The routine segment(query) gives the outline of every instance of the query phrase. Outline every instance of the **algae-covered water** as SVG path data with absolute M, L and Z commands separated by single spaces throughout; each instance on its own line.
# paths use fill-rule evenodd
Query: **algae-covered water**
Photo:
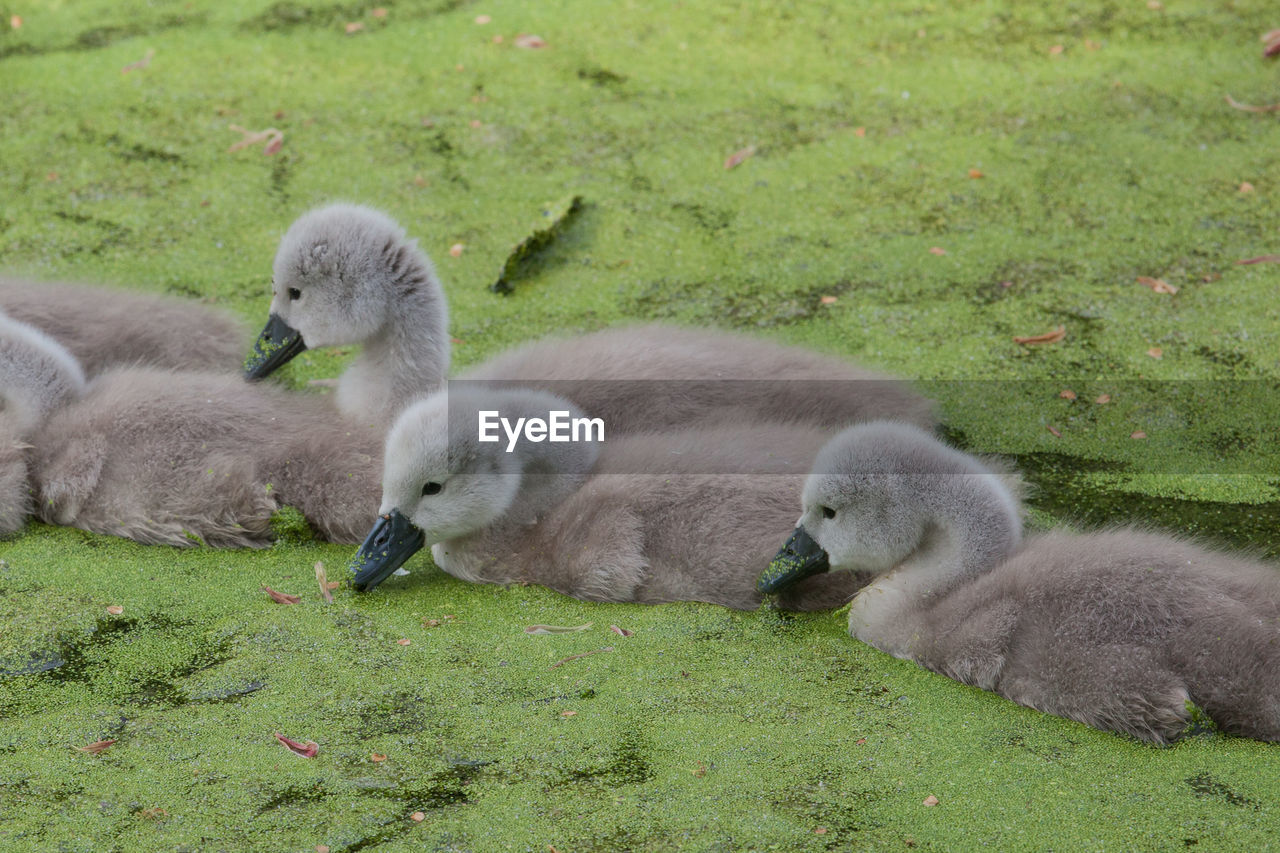
M 1104 524 L 1130 518 L 1280 555 L 1280 263 L 1236 263 L 1280 252 L 1280 120 L 1229 106 L 1280 102 L 1280 65 L 1262 60 L 1259 35 L 1280 25 L 1275 5 L 1257 0 L 1021 2 L 415 2 L 29 2 L 0 6 L 0 266 L 11 273 L 99 281 L 202 299 L 263 323 L 274 244 L 306 208 L 337 199 L 373 204 L 396 216 L 435 259 L 451 301 L 455 365 L 467 365 L 527 338 L 645 319 L 732 328 L 837 353 L 915 379 L 941 402 L 949 438 L 974 451 L 1008 454 L 1032 480 L 1035 524 Z M 536 587 L 474 587 L 442 575 L 424 553 L 374 593 L 321 599 L 312 564 L 339 578 L 352 550 L 289 535 L 264 552 L 160 548 L 35 524 L 0 545 L 0 848 L 7 850 L 510 850 L 1263 849 L 1280 835 L 1277 747 L 1202 731 L 1163 751 L 1021 708 L 853 643 L 839 614 L 736 613 L 700 603 L 650 607 L 583 604 Z M 351 352 L 305 352 L 282 378 L 298 388 L 338 373 Z M 314 759 L 292 755 L 274 733 L 319 745 Z M 587 625 L 583 631 L 528 636 L 526 625 Z M 302 596 L 298 605 L 275 604 L 261 586 Z M 1015 343 L 1062 328 L 1054 343 Z M 72 749 L 114 739 L 98 756 Z

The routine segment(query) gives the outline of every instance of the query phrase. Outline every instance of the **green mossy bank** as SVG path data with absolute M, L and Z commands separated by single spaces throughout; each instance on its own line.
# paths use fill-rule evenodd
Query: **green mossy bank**
M 941 401 L 950 438 L 972 450 L 1009 454 L 1034 482 L 1035 523 L 1103 524 L 1132 518 L 1280 556 L 1280 264 L 1234 262 L 1280 251 L 1280 122 L 1225 104 L 1280 102 L 1280 66 L 1262 61 L 1258 35 L 1280 25 L 1273 3 L 1084 0 L 1047 11 L 1040 3 L 597 2 L 85 2 L 0 4 L 0 266 L 12 273 L 108 282 L 207 300 L 262 323 L 275 243 L 307 207 L 337 199 L 371 203 L 401 220 L 437 262 L 451 302 L 456 365 L 467 365 L 531 336 L 584 331 L 639 318 L 735 328 L 840 354 L 916 379 Z M 37 524 L 0 544 L 0 848 L 7 850 L 602 850 L 875 849 L 1262 849 L 1280 834 L 1278 748 L 1203 731 L 1164 751 L 1031 712 L 851 642 L 839 614 L 736 613 L 702 605 L 591 606 L 536 588 L 472 587 L 440 574 L 424 554 L 374 594 L 321 601 L 311 567 L 319 559 L 337 579 L 352 549 L 311 544 L 285 520 L 278 545 L 260 552 L 161 549 Z M 296 386 L 338 373 L 349 353 L 306 352 L 284 376 Z M 227 149 L 243 137 L 230 126 L 284 132 L 279 152 Z M 510 251 L 550 225 L 576 195 L 582 205 L 508 269 Z M 292 756 L 272 733 L 320 744 L 315 759 Z M 590 624 L 584 632 L 529 637 L 524 626 Z M 1061 328 L 1063 340 L 1035 347 L 1012 341 Z M 303 596 L 300 605 L 275 605 L 260 585 Z M 117 742 L 98 757 L 71 750 L 104 738 Z M 1163 279 L 1178 293 L 1153 292 L 1138 276 Z M 520 33 L 538 34 L 546 48 L 517 48 Z M 750 147 L 755 154 L 729 170 L 725 158 Z

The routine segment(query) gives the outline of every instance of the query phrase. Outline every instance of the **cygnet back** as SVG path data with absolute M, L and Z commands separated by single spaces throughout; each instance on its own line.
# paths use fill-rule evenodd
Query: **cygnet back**
M 225 312 L 189 301 L 117 288 L 0 278 L 0 308 L 13 318 L 32 325 L 60 342 L 83 366 L 89 377 L 115 366 L 146 365 L 171 368 L 237 370 L 250 338 L 245 328 Z

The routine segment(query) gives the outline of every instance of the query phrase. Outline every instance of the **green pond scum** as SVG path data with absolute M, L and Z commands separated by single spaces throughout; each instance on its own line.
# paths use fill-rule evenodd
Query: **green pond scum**
M 1259 35 L 1280 25 L 1270 0 L 846 2 L 519 0 L 226 0 L 8 0 L 0 5 L 0 263 L 9 274 L 96 281 L 184 296 L 228 308 L 255 330 L 266 320 L 274 246 L 295 216 L 335 199 L 370 204 L 399 219 L 435 260 L 448 293 L 458 368 L 544 333 L 577 333 L 637 319 L 731 328 L 846 356 L 917 381 L 939 400 L 950 440 L 1018 463 L 1029 479 L 1034 525 L 1099 525 L 1133 519 L 1280 556 L 1280 394 L 1280 263 L 1236 264 L 1280 251 L 1278 117 L 1229 106 L 1280 102 L 1280 65 L 1263 60 Z M 355 548 L 316 544 L 297 514 L 276 518 L 277 544 L 257 552 L 157 547 L 36 524 L 0 543 L 0 850 L 27 851 L 687 850 L 1264 849 L 1280 837 L 1280 750 L 1198 726 L 1178 745 L 1160 750 L 1010 704 L 854 643 L 841 613 L 735 612 L 695 603 L 650 607 L 580 603 L 537 587 L 472 586 L 442 575 L 424 552 L 368 596 L 340 588 L 324 603 L 312 566 L 339 577 Z M 349 350 L 302 352 L 281 377 L 298 390 L 341 372 Z M 251 144 L 234 127 L 283 134 L 275 154 Z M 590 624 L 578 633 L 530 637 L 524 626 Z M 273 735 L 320 745 L 314 759 L 293 755 Z M 499 270 L 519 281 L 504 295 L 490 291 Z M 755 155 L 726 170 L 726 157 L 751 146 Z M 1015 343 L 1063 328 L 1057 343 Z M 302 597 L 277 605 L 261 586 Z M 74 748 L 115 740 L 97 756 Z

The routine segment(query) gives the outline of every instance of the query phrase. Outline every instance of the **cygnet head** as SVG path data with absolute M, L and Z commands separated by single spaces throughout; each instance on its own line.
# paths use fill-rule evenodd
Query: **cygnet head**
M 492 407 L 470 395 L 440 392 L 410 407 L 398 419 L 387 437 L 380 516 L 395 512 L 403 513 L 432 543 L 465 535 L 490 525 L 509 509 L 518 491 L 523 460 L 518 454 L 502 452 L 501 443 L 482 445 L 478 440 L 478 411 Z
M 968 522 L 980 527 L 985 521 L 993 530 L 993 546 L 1005 549 L 1007 537 L 1019 538 L 1021 527 L 1018 503 L 1003 482 L 1004 475 L 987 468 L 978 459 L 947 446 L 914 425 L 892 422 L 872 422 L 847 428 L 830 441 L 819 454 L 802 493 L 803 512 L 794 533 L 757 584 L 761 591 L 772 592 L 808 576 L 826 570 L 852 570 L 884 575 L 923 547 L 930 534 L 940 528 Z
M 491 424 L 537 418 L 547 421 L 554 411 L 573 419 L 582 413 L 568 401 L 547 392 L 522 389 L 478 389 L 457 387 L 430 395 L 404 410 L 391 428 L 385 445 L 382 502 L 378 520 L 352 564 L 357 589 L 370 590 L 424 545 L 472 535 L 510 517 L 518 500 L 536 493 L 549 500 L 547 492 L 583 477 L 594 461 L 599 447 L 589 442 L 552 443 L 549 436 L 541 441 L 512 440 L 505 426 L 483 431 L 497 440 L 481 441 L 481 416 Z
M 443 295 L 431 261 L 395 220 L 372 208 L 349 204 L 333 204 L 304 213 L 290 227 L 281 241 L 274 261 L 270 318 L 246 364 L 246 373 L 251 379 L 263 378 L 306 348 L 369 343 L 385 335 L 407 310 L 425 310 L 429 316 L 414 318 L 426 326 L 425 332 L 442 339 L 447 322 Z M 405 305 L 415 294 L 422 296 L 424 305 Z

